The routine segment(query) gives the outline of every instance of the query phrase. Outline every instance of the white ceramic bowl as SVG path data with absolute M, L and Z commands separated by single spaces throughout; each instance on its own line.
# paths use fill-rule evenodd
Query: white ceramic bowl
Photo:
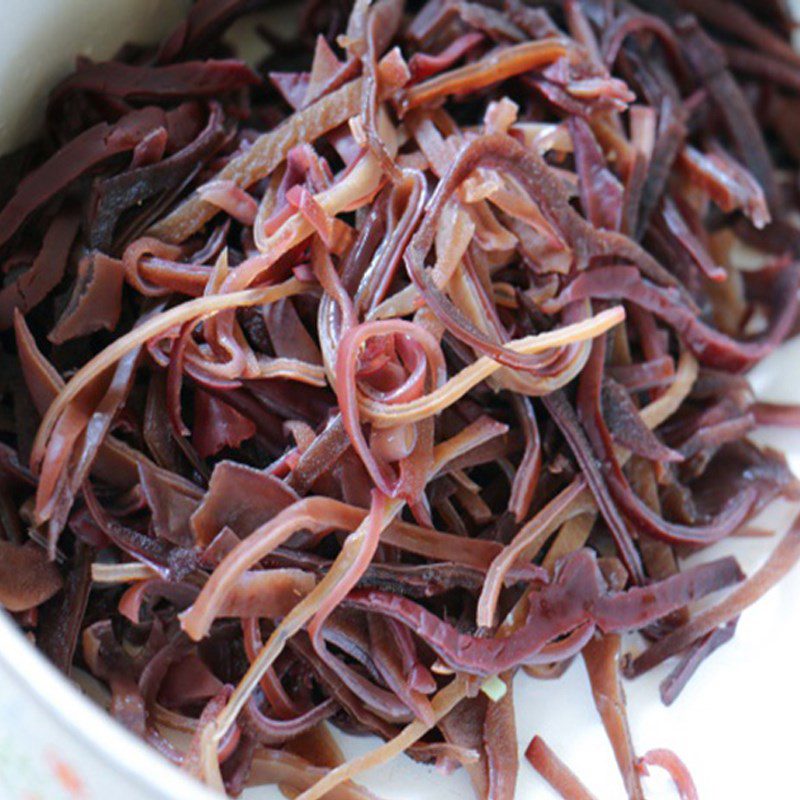
M 796 669 L 800 659 L 800 576 L 797 572 L 742 617 L 735 639 L 704 664 L 672 709 L 661 706 L 657 688 L 666 667 L 626 686 L 634 740 L 638 753 L 654 747 L 672 747 L 683 757 L 694 776 L 703 800 L 799 797 L 796 745 L 800 703 Z M 0 611 L 0 800 L 211 800 L 214 796 L 148 749 L 86 698 L 36 652 L 4 613 Z M 0 0 L 0 154 L 35 133 L 46 92 L 69 69 L 76 52 L 106 58 L 125 40 L 149 40 L 169 29 L 187 6 L 185 0 Z M 558 683 L 537 682 L 521 676 L 515 685 L 518 733 L 521 749 L 539 732 L 603 800 L 622 800 L 624 794 L 609 745 L 595 715 L 584 670 L 577 662 Z M 368 787 L 388 800 L 462 800 L 472 795 L 465 775 L 445 776 L 401 758 L 364 777 Z M 762 396 L 776 400 L 800 402 L 800 342 L 794 342 L 758 369 L 753 379 Z M 750 573 L 773 544 L 769 541 L 740 540 L 720 544 L 714 554 L 734 552 Z M 556 797 L 523 761 L 517 787 L 517 800 L 543 800 Z M 772 432 L 764 436 L 789 452 L 796 471 L 800 465 L 800 432 Z M 372 739 L 338 736 L 347 756 L 359 754 L 376 745 Z M 675 797 L 666 780 L 652 779 L 647 784 L 649 800 Z M 282 796 L 272 787 L 246 791 L 246 800 L 271 800 Z M 779 529 L 785 527 L 788 516 L 775 512 L 769 522 Z

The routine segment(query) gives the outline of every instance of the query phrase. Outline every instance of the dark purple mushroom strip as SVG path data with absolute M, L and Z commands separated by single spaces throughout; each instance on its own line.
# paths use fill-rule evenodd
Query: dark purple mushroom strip
M 190 61 L 162 66 L 141 66 L 112 61 L 84 65 L 75 73 L 63 81 L 53 90 L 52 100 L 56 101 L 69 92 L 90 92 L 114 98 L 136 98 L 142 100 L 160 100 L 200 96 L 213 96 L 237 90 L 259 82 L 258 76 L 243 62 L 235 59 L 219 60 L 210 59 L 205 61 Z
M 95 554 L 95 549 L 77 540 L 62 591 L 40 607 L 36 641 L 37 645 L 55 666 L 66 674 L 71 672 L 76 651 L 84 624 L 90 596 L 91 580 L 91 564 Z
M 225 142 L 226 134 L 223 124 L 223 114 L 218 104 L 214 103 L 209 107 L 206 125 L 193 140 L 173 154 L 155 163 L 133 169 L 98 181 L 93 192 L 93 218 L 89 235 L 90 246 L 102 250 L 108 250 L 112 244 L 115 227 L 121 215 L 126 211 L 167 192 L 181 189 L 188 181 L 220 147 Z M 184 104 L 186 113 L 196 113 L 193 104 Z
M 13 323 L 14 309 L 26 313 L 36 306 L 59 285 L 64 275 L 71 247 L 78 230 L 79 222 L 77 215 L 73 213 L 65 213 L 53 219 L 43 239 L 41 250 L 29 268 L 14 281 L 4 286 L 0 293 L 0 328 L 9 328 Z
M 662 701 L 665 705 L 671 705 L 677 698 L 701 663 L 720 647 L 731 640 L 734 636 L 738 617 L 730 621 L 702 637 L 684 652 L 679 662 L 672 671 L 661 683 L 659 688 Z
M 621 593 L 606 594 L 595 560 L 587 551 L 580 551 L 565 560 L 555 581 L 531 596 L 529 613 L 521 626 L 505 637 L 482 638 L 463 633 L 409 599 L 373 590 L 354 590 L 348 597 L 345 604 L 384 614 L 406 625 L 453 668 L 481 675 L 492 675 L 523 664 L 552 662 L 554 649 L 562 659 L 573 654 L 568 647 L 545 649 L 548 644 L 569 633 L 594 626 L 607 633 L 637 629 L 663 617 L 693 600 L 741 581 L 744 577 L 734 559 L 727 559 L 698 567 L 644 588 L 637 587 Z
M 29 215 L 78 179 L 86 172 L 104 161 L 120 153 L 133 150 L 152 129 L 164 121 L 164 112 L 152 106 L 133 111 L 113 123 L 102 122 L 86 130 L 54 153 L 46 162 L 26 175 L 24 179 L 18 184 L 12 197 L 0 212 L 0 247 L 13 236 Z
M 796 520 L 761 568 L 757 571 L 723 601 L 699 614 L 683 626 L 652 645 L 626 664 L 626 675 L 634 677 L 650 670 L 671 656 L 679 653 L 701 637 L 736 618 L 750 605 L 755 602 L 784 577 L 794 566 L 800 558 L 800 520 Z

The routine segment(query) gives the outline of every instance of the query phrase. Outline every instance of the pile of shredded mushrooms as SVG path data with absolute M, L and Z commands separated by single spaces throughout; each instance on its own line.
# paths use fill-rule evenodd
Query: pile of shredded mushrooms
M 183 769 L 233 797 L 252 784 L 273 783 L 300 799 L 367 800 L 358 774 L 401 753 L 444 770 L 466 769 L 478 798 L 513 800 L 517 782 L 546 780 L 567 799 L 592 796 L 539 736 L 525 753 L 541 777 L 518 768 L 512 680 L 554 680 L 581 657 L 629 797 L 643 799 L 641 776 L 653 765 L 669 771 L 683 800 L 697 797 L 690 775 L 671 751 L 634 752 L 620 681 L 673 659 L 661 699 L 672 702 L 704 659 L 733 636 L 739 614 L 784 576 L 800 556 L 800 522 L 773 542 L 767 564 L 749 577 L 710 546 L 727 536 L 764 535 L 750 520 L 776 498 L 800 499 L 800 488 L 780 455 L 747 438 L 758 424 L 799 425 L 800 410 L 757 402 L 745 374 L 795 331 L 800 275 L 800 58 L 790 46 L 791 22 L 779 0 L 567 0 L 527 3 L 522 0 L 308 0 L 291 38 L 250 13 L 270 6 L 259 0 L 197 0 L 184 21 L 157 47 L 125 46 L 111 62 L 78 59 L 76 70 L 50 93 L 43 138 L 0 161 L 0 339 L 0 603 L 55 664 L 106 686 L 110 713 Z M 270 55 L 248 66 L 223 36 L 240 16 L 262 37 Z M 345 762 L 330 727 L 384 739 L 369 755 Z

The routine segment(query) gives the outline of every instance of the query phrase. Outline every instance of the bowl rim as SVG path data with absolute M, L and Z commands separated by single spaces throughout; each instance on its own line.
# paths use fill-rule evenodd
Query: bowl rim
M 141 790 L 143 798 L 186 798 L 190 800 L 219 800 L 220 796 L 181 771 L 114 720 L 107 712 L 85 695 L 62 673 L 23 635 L 7 612 L 0 610 L 0 664 L 24 690 L 27 699 L 34 701 L 41 711 L 62 730 L 66 732 L 83 747 L 91 751 L 129 785 Z

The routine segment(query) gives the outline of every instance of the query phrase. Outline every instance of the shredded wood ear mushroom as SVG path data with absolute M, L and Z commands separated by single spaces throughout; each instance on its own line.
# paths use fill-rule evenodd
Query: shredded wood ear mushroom
M 641 775 L 654 766 L 667 770 L 683 798 L 697 797 L 689 772 L 668 746 L 639 755 L 635 725 L 628 725 L 622 682 L 675 658 L 660 694 L 670 704 L 703 661 L 734 635 L 740 614 L 791 571 L 800 556 L 800 521 L 795 521 L 756 573 L 746 577 L 734 557 L 682 558 L 727 537 L 754 534 L 753 518 L 775 499 L 800 501 L 800 486 L 781 455 L 749 438 L 756 425 L 798 426 L 800 407 L 757 402 L 746 373 L 797 331 L 800 196 L 797 192 L 800 65 L 780 3 L 711 2 L 535 2 L 359 0 L 351 4 L 299 2 L 294 34 L 277 34 L 261 14 L 267 0 L 195 0 L 185 20 L 156 47 L 124 47 L 113 61 L 82 64 L 51 92 L 42 139 L 0 162 L 0 328 L 5 328 L 0 426 L 0 602 L 54 664 L 91 673 L 115 718 L 187 772 L 233 798 L 250 785 L 277 784 L 289 797 L 371 800 L 360 774 L 401 754 L 445 770 L 465 769 L 480 800 L 513 800 L 519 782 L 539 780 L 517 756 L 513 681 L 555 679 L 581 656 L 629 798 L 642 798 Z M 533 769 L 563 797 L 587 799 L 579 756 L 567 753 L 569 769 L 537 735 L 525 753 Z M 268 53 L 248 67 L 225 35 L 239 18 L 269 43 Z M 368 754 L 347 762 L 330 736 L 333 727 L 382 739 Z

